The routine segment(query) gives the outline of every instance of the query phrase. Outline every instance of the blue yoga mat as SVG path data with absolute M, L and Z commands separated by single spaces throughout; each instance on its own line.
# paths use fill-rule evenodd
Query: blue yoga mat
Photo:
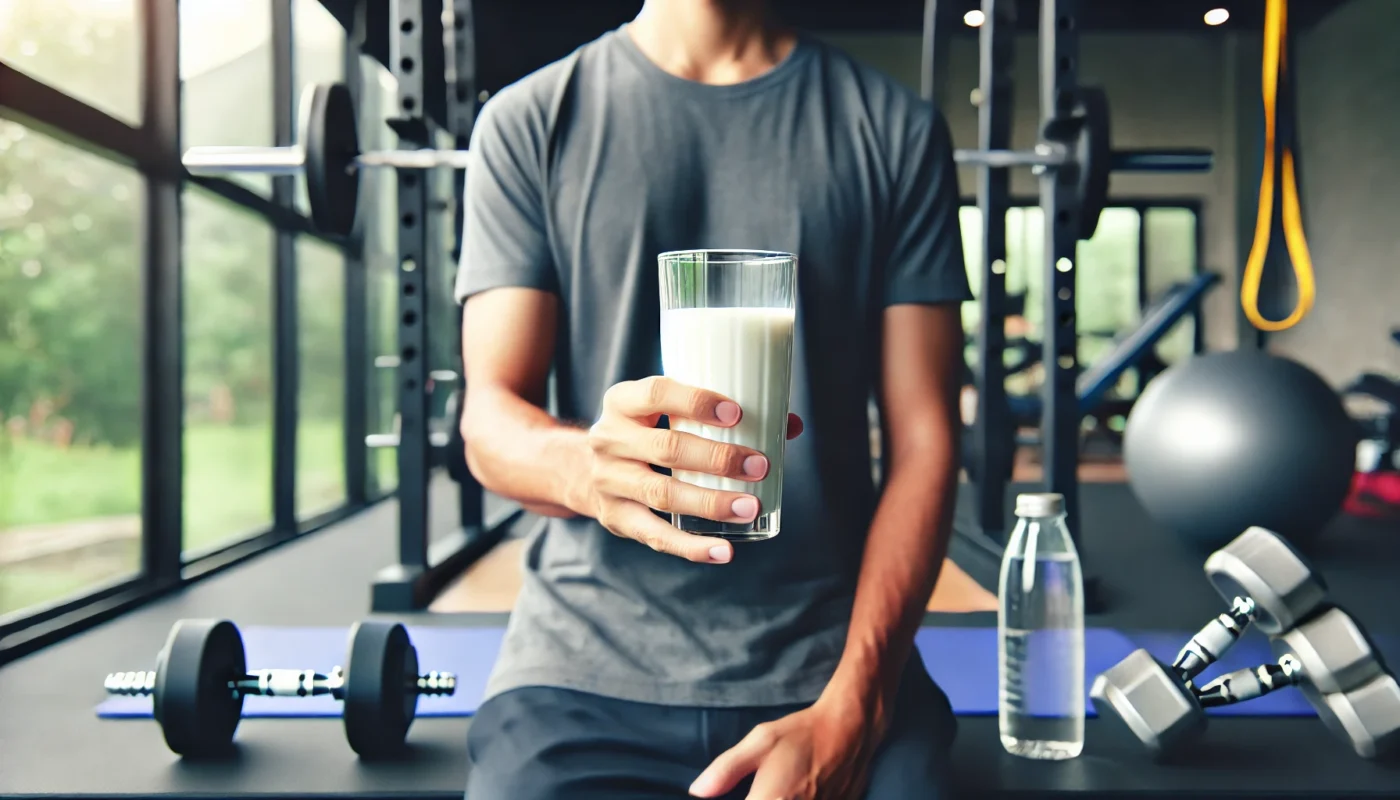
M 997 713 L 997 650 L 995 628 L 921 628 L 915 640 L 931 675 L 945 691 L 955 712 L 961 715 L 993 715 Z M 499 652 L 504 632 L 503 628 L 408 627 L 423 668 L 456 672 L 458 679 L 456 694 L 450 697 L 421 697 L 418 706 L 418 716 L 465 716 L 473 714 L 481 701 L 490 670 Z M 249 664 L 255 668 L 261 665 L 326 671 L 345 660 L 347 628 L 249 627 L 241 630 Z M 244 717 L 316 717 L 340 715 L 341 703 L 327 696 L 308 698 L 248 697 L 244 705 Z M 1115 630 L 1089 629 L 1085 631 L 1086 673 L 1090 678 L 1128 654 L 1135 645 Z M 97 706 L 97 715 L 106 718 L 150 717 L 150 698 L 114 697 Z M 1095 713 L 1085 702 L 1089 715 Z
M 916 644 L 932 676 L 946 693 L 956 714 L 967 716 L 995 716 L 998 707 L 996 630 L 992 628 L 951 628 L 925 627 L 916 635 Z M 455 672 L 459 680 L 454 697 L 421 697 L 418 704 L 418 716 L 470 716 L 481 702 L 488 676 L 500 650 L 504 628 L 434 627 L 408 627 L 423 668 Z M 340 627 L 252 627 L 241 630 L 249 664 L 328 671 L 332 666 L 344 663 L 348 629 Z M 1162 660 L 1170 663 L 1190 633 L 1149 631 L 1124 634 L 1112 629 L 1090 628 L 1085 631 L 1086 683 L 1139 646 L 1147 649 Z M 339 717 L 342 704 L 328 696 L 309 698 L 247 697 L 244 706 L 244 717 Z M 1211 710 L 1213 714 L 1260 716 L 1302 716 L 1314 713 L 1297 692 L 1286 690 L 1242 705 Z M 1256 636 L 1243 639 L 1201 682 L 1218 673 L 1271 661 L 1267 640 Z M 108 699 L 96 707 L 97 716 L 108 718 L 140 718 L 152 716 L 150 698 L 118 697 Z M 1086 685 L 1086 712 L 1091 717 L 1095 713 L 1088 703 Z

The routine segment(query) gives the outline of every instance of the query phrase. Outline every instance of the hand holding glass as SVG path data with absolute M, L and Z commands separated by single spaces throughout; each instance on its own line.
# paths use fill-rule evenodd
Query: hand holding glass
M 740 541 L 763 540 L 780 531 L 785 448 L 788 426 L 794 337 L 797 257 L 791 254 L 765 251 L 697 250 L 664 253 L 659 256 L 661 300 L 661 345 L 664 376 L 675 382 L 721 394 L 739 405 L 741 416 L 736 425 L 722 426 L 672 417 L 670 429 L 755 450 L 766 456 L 770 467 L 762 480 L 751 482 L 691 470 L 674 470 L 674 478 L 706 489 L 753 494 L 759 502 L 759 513 L 751 523 L 718 521 L 685 514 L 673 514 L 673 524 L 682 531 Z

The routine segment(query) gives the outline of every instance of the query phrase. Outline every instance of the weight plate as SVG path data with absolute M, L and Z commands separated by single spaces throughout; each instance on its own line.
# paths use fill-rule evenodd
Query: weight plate
M 361 621 L 350 630 L 343 715 L 347 739 L 354 752 L 365 758 L 384 757 L 402 749 L 416 712 L 418 667 L 417 657 L 406 630 L 401 624 L 377 621 Z
M 229 683 L 246 674 L 246 657 L 240 633 L 234 623 L 224 620 L 182 620 L 174 626 L 157 660 L 153 702 L 154 716 L 161 726 L 168 747 L 175 753 L 192 757 L 216 755 L 230 748 L 241 717 L 243 698 L 234 692 Z
M 1101 214 L 1107 203 L 1112 157 L 1111 133 L 1109 103 L 1105 91 L 1098 86 L 1080 86 L 1077 91 L 1076 114 L 1081 120 L 1076 139 L 1071 145 L 1079 165 L 1077 172 L 1077 193 L 1080 200 L 1080 240 L 1088 240 L 1094 235 Z
M 355 225 L 359 188 L 359 173 L 354 162 L 360 152 L 357 134 L 357 121 L 351 94 L 344 84 L 316 84 L 303 94 L 300 142 L 306 151 L 304 172 L 312 220 L 317 228 L 328 233 L 348 235 Z

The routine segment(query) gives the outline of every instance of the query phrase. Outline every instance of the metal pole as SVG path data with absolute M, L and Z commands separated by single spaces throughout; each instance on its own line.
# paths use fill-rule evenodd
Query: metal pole
M 272 471 L 273 529 L 280 535 L 294 535 L 297 529 L 296 507 L 298 402 L 299 398 L 298 317 L 298 289 L 295 236 L 292 231 L 278 228 L 275 233 L 271 303 L 273 310 L 273 467 Z M 276 0 L 271 4 L 273 17 L 274 129 L 275 144 L 289 150 L 296 136 L 293 50 L 293 16 L 291 0 Z M 284 208 L 293 209 L 295 202 L 295 179 L 287 174 L 280 174 L 273 178 L 273 201 Z
M 140 5 L 143 47 L 142 73 L 143 95 L 142 131 L 150 137 L 152 162 L 141 164 L 144 180 L 142 294 L 144 305 L 142 332 L 142 433 L 141 460 L 142 565 L 145 578 L 155 587 L 168 587 L 180 583 L 183 545 L 183 493 L 180 489 L 183 470 L 183 373 L 181 221 L 181 184 L 178 170 L 169 167 L 179 159 L 180 139 L 179 17 L 174 3 L 147 0 Z
M 186 150 L 182 159 L 185 167 L 192 175 L 220 177 L 235 173 L 253 173 L 275 175 L 300 175 L 304 171 L 305 155 L 299 146 L 266 147 L 262 146 L 202 146 Z
M 428 382 L 429 357 L 427 332 L 428 250 L 432 245 L 425 219 L 429 194 L 427 176 L 414 171 L 396 172 L 399 210 L 398 321 L 399 362 L 397 388 L 399 416 L 398 470 L 399 564 L 412 575 L 428 568 L 429 443 L 428 438 L 429 403 Z M 426 106 L 426 85 L 422 63 L 424 29 L 428 27 L 423 0 L 393 0 L 390 18 L 398 22 L 391 36 L 391 61 L 398 88 L 399 116 L 403 123 L 397 126 L 401 147 L 429 147 L 424 110 Z M 423 141 L 409 141 L 411 134 L 422 135 Z
M 920 93 L 923 100 L 934 101 L 936 92 L 935 59 L 937 52 L 937 0 L 925 0 L 922 36 L 922 47 L 920 77 Z
M 983 534 L 999 542 L 1005 542 L 1005 491 L 1012 474 L 1014 447 L 1007 448 L 1006 441 L 1014 441 L 1014 424 L 1006 397 L 1004 360 L 1006 305 L 1006 218 L 1009 207 L 1009 172 L 986 162 L 978 170 L 977 187 L 978 203 L 983 225 L 979 326 L 977 335 L 978 397 L 973 447 L 982 460 L 978 494 L 978 520 Z M 1010 146 L 1013 93 L 1015 18 L 1015 0 L 983 0 L 984 22 L 980 32 L 980 62 L 979 147 L 986 151 L 1000 151 Z
M 1043 343 L 1042 361 L 1045 371 L 1042 398 L 1041 440 L 1045 490 L 1064 495 L 1069 529 L 1079 545 L 1080 534 L 1077 472 L 1079 431 L 1081 424 L 1076 388 L 1078 370 L 1075 269 L 1081 210 L 1073 178 L 1062 170 L 1047 170 L 1041 178 L 1041 198 L 1045 236 L 1044 254 Z M 1041 124 L 1071 115 L 1076 99 L 1078 48 L 1076 17 L 1079 0 L 1042 0 L 1040 32 Z

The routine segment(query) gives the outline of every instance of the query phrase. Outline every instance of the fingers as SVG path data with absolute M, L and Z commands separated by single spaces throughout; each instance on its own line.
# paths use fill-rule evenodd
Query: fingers
M 748 481 L 761 480 L 768 473 L 769 463 L 763 454 L 748 448 L 715 441 L 681 431 L 641 427 L 630 423 L 616 424 L 602 422 L 590 429 L 590 442 L 595 452 L 608 457 Z
M 732 545 L 726 540 L 695 535 L 682 532 L 657 517 L 645 506 L 629 500 L 615 500 L 608 503 L 598 521 L 614 534 L 635 540 L 660 553 L 680 557 L 696 563 L 728 563 L 732 557 Z
M 612 412 L 636 419 L 648 419 L 664 415 L 686 419 L 706 424 L 730 427 L 739 421 L 741 414 L 738 404 L 718 393 L 684 385 L 666 377 L 654 376 L 643 379 L 619 383 L 610 388 L 604 396 L 603 407 L 605 412 Z
M 788 423 L 786 437 L 789 441 L 796 438 L 804 431 L 804 424 L 800 417 L 795 414 L 788 414 Z
M 719 797 L 730 791 L 747 776 L 755 772 L 764 758 L 773 748 L 776 743 L 776 737 L 771 727 L 759 724 L 744 739 L 714 760 L 691 785 L 689 792 L 692 796 L 706 798 Z
M 753 495 L 707 489 L 654 471 L 641 463 L 617 460 L 595 467 L 594 486 L 609 496 L 635 501 L 658 511 L 695 516 L 722 522 L 746 523 L 754 520 L 759 512 L 759 503 Z

